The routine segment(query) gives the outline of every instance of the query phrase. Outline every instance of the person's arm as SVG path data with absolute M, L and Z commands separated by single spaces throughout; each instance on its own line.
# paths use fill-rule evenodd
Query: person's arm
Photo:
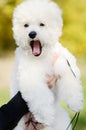
M 22 99 L 21 94 L 19 91 L 15 96 L 15 97 L 12 98 L 7 104 L 2 106 L 0 109 L 0 130 L 13 130 L 14 126 L 15 128 L 16 126 L 17 125 L 19 121 L 22 117 L 24 115 L 28 112 L 29 112 L 28 108 L 27 107 L 26 102 Z

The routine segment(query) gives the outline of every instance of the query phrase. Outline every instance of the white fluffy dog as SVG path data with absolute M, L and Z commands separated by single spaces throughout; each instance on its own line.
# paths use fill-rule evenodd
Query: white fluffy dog
M 31 112 L 34 116 L 36 121 L 37 121 L 43 124 L 45 130 L 66 130 L 66 129 L 70 122 L 70 119 L 67 113 L 59 104 L 60 100 L 65 101 L 65 102 L 69 108 L 76 112 L 79 112 L 83 107 L 83 98 L 82 89 L 80 81 L 80 73 L 78 68 L 76 65 L 76 61 L 73 55 L 58 42 L 59 37 L 61 36 L 63 23 L 62 20 L 61 11 L 59 7 L 53 2 L 49 0 L 26 0 L 15 9 L 13 19 L 13 27 L 14 37 L 16 41 L 16 43 L 19 47 L 16 50 L 16 54 L 14 70 L 12 81 L 11 90 L 11 95 L 13 96 L 19 91 L 21 92 L 22 96 L 27 103 L 28 106 Z M 23 117 L 19 123 L 15 130 L 25 130 L 25 118 Z

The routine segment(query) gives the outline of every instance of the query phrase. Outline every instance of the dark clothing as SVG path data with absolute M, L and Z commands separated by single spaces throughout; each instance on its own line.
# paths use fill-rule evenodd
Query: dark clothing
M 2 106 L 0 109 L 0 130 L 13 130 L 14 126 L 15 128 L 16 126 L 17 125 L 19 121 L 22 117 L 24 115 L 25 115 L 28 111 L 29 113 L 28 108 L 25 101 L 22 99 L 21 94 L 19 91 L 15 96 L 15 97 L 10 100 L 7 104 Z

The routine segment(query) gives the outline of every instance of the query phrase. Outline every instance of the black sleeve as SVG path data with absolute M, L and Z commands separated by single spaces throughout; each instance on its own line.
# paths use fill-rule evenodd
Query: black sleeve
M 19 91 L 15 96 L 15 97 L 11 99 L 8 103 L 0 108 L 0 130 L 13 130 L 14 126 L 15 128 L 17 124 L 22 117 L 24 115 L 28 112 L 29 112 L 28 108 L 27 107 L 26 102 L 22 99 L 21 94 Z

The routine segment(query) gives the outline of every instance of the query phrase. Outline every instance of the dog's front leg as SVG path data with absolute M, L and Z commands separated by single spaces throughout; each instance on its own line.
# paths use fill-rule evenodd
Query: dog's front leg
M 39 86 L 39 83 L 38 85 L 34 85 L 36 86 L 31 88 L 32 89 L 26 89 L 23 87 L 21 87 L 21 92 L 22 96 L 27 103 L 28 107 L 34 116 L 37 122 L 38 121 L 40 123 L 41 123 L 46 126 L 51 126 L 54 120 L 54 111 L 55 113 L 54 108 L 54 98 L 52 93 L 49 88 L 48 88 L 46 84 L 41 84 L 41 82 Z
M 70 63 L 69 63 L 65 57 L 59 57 L 56 62 L 54 66 L 55 72 L 55 73 L 58 77 L 59 74 L 59 78 L 57 82 L 57 95 L 60 100 L 64 100 L 67 103 L 68 107 L 72 109 L 73 111 L 78 112 L 83 108 L 83 97 L 81 83 L 80 83 L 78 75 L 76 74 Z M 77 67 L 75 63 L 73 64 L 75 64 L 75 68 Z

